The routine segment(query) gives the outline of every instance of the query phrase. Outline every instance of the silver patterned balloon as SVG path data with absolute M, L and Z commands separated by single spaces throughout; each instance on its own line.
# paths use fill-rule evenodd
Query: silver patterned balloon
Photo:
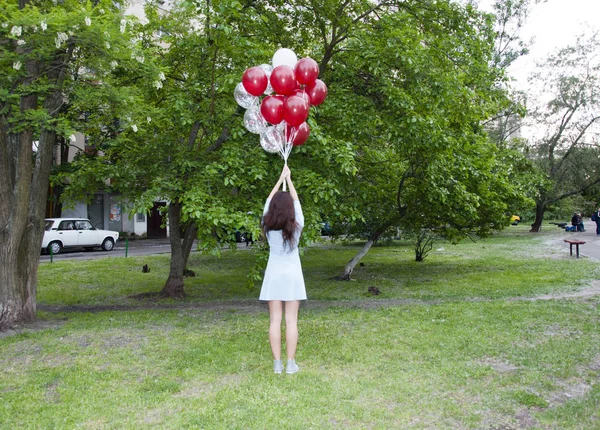
M 237 103 L 242 107 L 247 109 L 253 105 L 258 104 L 258 98 L 248 93 L 245 89 L 241 81 L 235 88 L 234 93 L 234 97 Z
M 281 151 L 283 147 L 284 142 L 284 138 L 283 134 L 279 128 L 275 126 L 267 127 L 265 131 L 261 133 L 260 138 L 260 144 L 262 148 L 266 151 L 270 153 L 276 153 Z
M 260 106 L 254 105 L 247 109 L 244 115 L 243 119 L 245 128 L 250 132 L 255 134 L 259 134 L 263 132 L 268 127 L 268 123 L 262 115 L 260 111 Z
M 270 77 L 274 67 L 268 64 L 261 64 L 259 67 L 264 71 L 267 76 L 268 82 L 267 88 L 265 89 L 264 93 L 265 95 L 269 95 L 273 93 L 273 89 L 270 83 Z

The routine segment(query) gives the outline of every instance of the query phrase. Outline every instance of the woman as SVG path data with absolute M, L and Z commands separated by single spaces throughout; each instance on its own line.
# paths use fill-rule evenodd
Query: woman
M 283 370 L 283 364 L 281 358 L 281 326 L 284 303 L 285 307 L 287 363 L 286 374 L 292 374 L 298 372 L 299 368 L 295 362 L 295 356 L 298 337 L 297 319 L 300 300 L 306 300 L 306 294 L 305 287 L 298 250 L 298 244 L 301 232 L 304 225 L 304 219 L 297 193 L 292 182 L 289 168 L 285 166 L 278 180 L 266 201 L 263 216 L 262 227 L 269 244 L 270 250 L 269 257 L 260 294 L 260 300 L 268 301 L 270 314 L 269 339 L 274 359 L 274 372 L 280 374 Z M 284 181 L 288 184 L 289 192 L 278 191 Z

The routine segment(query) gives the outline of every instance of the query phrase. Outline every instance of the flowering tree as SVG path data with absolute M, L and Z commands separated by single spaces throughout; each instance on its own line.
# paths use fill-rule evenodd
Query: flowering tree
M 58 139 L 64 138 L 83 128 L 82 113 L 86 112 L 87 126 L 115 116 L 114 107 L 126 105 L 129 100 L 126 88 L 118 92 L 110 85 L 112 75 L 134 65 L 139 69 L 140 59 L 136 45 L 130 43 L 130 24 L 124 17 L 118 3 L 113 1 L 86 2 L 70 0 L 58 3 L 50 1 L 34 2 L 10 0 L 3 2 L 0 31 L 0 244 L 0 326 L 34 319 L 36 312 L 36 280 L 50 172 L 53 159 L 53 149 Z M 150 74 L 154 70 L 147 63 L 143 68 Z

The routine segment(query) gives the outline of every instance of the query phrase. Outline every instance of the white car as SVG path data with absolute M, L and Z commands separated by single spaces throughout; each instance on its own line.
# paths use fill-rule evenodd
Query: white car
M 89 220 L 82 218 L 49 218 L 45 220 L 45 231 L 41 247 L 42 251 L 46 251 L 50 254 L 58 254 L 63 248 L 76 247 L 81 247 L 87 250 L 91 250 L 97 247 L 101 247 L 105 251 L 111 251 L 117 241 L 119 236 L 119 232 L 113 231 L 96 229 Z

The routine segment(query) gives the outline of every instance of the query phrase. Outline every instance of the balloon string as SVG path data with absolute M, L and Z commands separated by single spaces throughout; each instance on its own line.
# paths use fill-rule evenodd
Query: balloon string
M 293 147 L 293 142 L 299 130 L 295 127 L 291 127 L 291 130 L 289 134 L 289 139 L 285 138 L 288 125 L 287 123 L 283 129 L 283 144 L 279 152 L 284 161 L 284 165 L 287 166 L 287 160 L 290 154 Z M 284 179 L 283 186 L 283 191 L 287 191 L 286 182 Z
M 287 191 L 286 185 L 286 181 L 284 178 L 283 185 L 283 190 L 284 192 Z M 284 165 L 287 166 L 287 156 L 284 160 Z

